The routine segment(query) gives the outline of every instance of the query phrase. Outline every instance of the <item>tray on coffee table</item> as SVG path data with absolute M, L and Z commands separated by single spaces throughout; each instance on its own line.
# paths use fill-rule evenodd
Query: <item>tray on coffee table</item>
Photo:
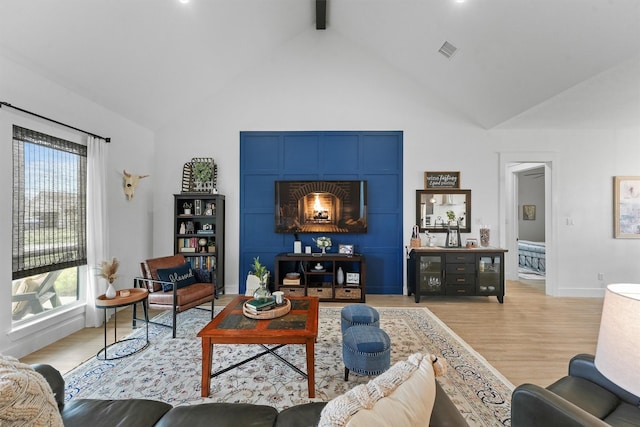
M 244 302 L 243 307 L 243 314 L 250 318 L 259 320 L 264 319 L 271 319 L 283 316 L 287 314 L 291 309 L 291 303 L 289 299 L 285 299 L 283 304 L 275 307 L 269 310 L 261 311 L 256 314 L 250 311 L 246 308 L 247 302 Z

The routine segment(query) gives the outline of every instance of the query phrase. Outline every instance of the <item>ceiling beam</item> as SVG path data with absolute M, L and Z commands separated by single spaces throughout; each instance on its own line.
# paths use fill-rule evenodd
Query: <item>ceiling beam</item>
M 316 0 L 316 30 L 326 30 L 326 14 L 327 0 Z

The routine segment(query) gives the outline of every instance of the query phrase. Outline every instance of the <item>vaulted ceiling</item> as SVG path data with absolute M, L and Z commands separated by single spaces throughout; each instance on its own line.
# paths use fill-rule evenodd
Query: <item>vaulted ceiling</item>
M 309 31 L 315 31 L 315 0 L 191 0 L 187 5 L 175 0 L 0 0 L 0 54 L 152 130 L 159 129 L 176 111 L 194 106 L 212 96 L 246 68 L 258 64 L 284 44 Z M 463 4 L 452 0 L 328 0 L 326 32 L 334 33 L 380 59 L 452 105 L 472 121 L 489 129 L 596 75 L 640 58 L 640 0 L 466 0 Z M 458 49 L 449 60 L 438 51 L 446 40 Z M 630 85 L 638 85 L 638 76 L 627 76 Z

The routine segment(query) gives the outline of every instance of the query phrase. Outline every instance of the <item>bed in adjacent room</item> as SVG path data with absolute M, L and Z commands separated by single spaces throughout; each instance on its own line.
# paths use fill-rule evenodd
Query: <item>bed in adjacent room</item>
M 546 268 L 545 257 L 546 249 L 545 242 L 538 242 L 523 240 L 518 240 L 519 270 L 525 272 L 530 272 L 542 275 L 545 275 Z

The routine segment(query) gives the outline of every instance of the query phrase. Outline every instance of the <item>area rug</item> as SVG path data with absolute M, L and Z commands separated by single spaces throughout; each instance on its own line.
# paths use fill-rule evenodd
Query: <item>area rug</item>
M 196 336 L 197 332 L 209 322 L 210 313 L 200 310 L 190 310 L 179 315 L 177 339 L 171 339 L 171 329 L 151 324 L 149 328 L 150 345 L 139 353 L 114 361 L 101 361 L 93 358 L 66 374 L 65 401 L 82 398 L 116 399 L 143 398 L 161 400 L 173 405 L 194 404 L 206 402 L 239 402 L 270 405 L 280 409 L 314 400 L 327 401 L 345 392 L 356 385 L 365 383 L 372 378 L 351 373 L 348 382 L 344 381 L 340 326 L 340 308 L 322 308 L 319 314 L 319 332 L 315 350 L 316 399 L 309 399 L 306 379 L 272 355 L 266 355 L 212 379 L 211 393 L 208 398 L 201 398 L 201 341 Z M 449 366 L 446 376 L 437 378 L 440 384 L 471 426 L 510 425 L 510 397 L 514 386 L 426 308 L 378 308 L 380 315 L 380 325 L 390 336 L 392 343 L 391 364 L 417 352 L 433 353 L 446 359 Z M 213 372 L 260 352 L 262 347 L 254 345 L 214 345 Z M 276 352 L 304 371 L 306 362 L 304 345 L 287 345 Z M 140 340 L 125 341 L 117 351 L 129 351 L 128 345 L 139 345 Z M 168 324 L 172 318 L 168 311 L 153 319 Z M 144 327 L 135 330 L 130 337 L 144 337 L 146 331 Z

